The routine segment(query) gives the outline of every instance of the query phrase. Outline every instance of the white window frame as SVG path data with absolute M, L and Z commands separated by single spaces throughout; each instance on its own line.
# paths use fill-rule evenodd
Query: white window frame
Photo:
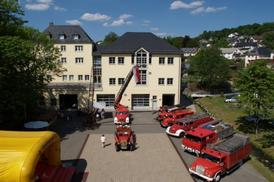
M 109 85 L 116 85 L 116 78 L 109 78 Z
M 86 81 L 90 79 L 90 75 L 85 75 L 85 79 Z
M 62 75 L 62 79 L 63 81 L 67 81 L 67 75 Z
M 83 50 L 83 45 L 75 45 L 75 51 L 78 52 L 82 52 Z
M 63 63 L 67 63 L 67 61 L 66 57 L 61 57 L 60 62 L 60 63 L 65 64 Z
M 78 80 L 81 81 L 83 80 L 83 75 L 78 75 Z
M 165 85 L 165 78 L 158 78 L 158 85 Z
M 119 65 L 124 64 L 124 57 L 118 57 L 118 63 Z
M 109 64 L 113 65 L 114 63 L 115 65 L 115 60 L 116 62 L 115 57 L 109 57 Z
M 75 63 L 78 64 L 83 64 L 84 62 L 84 58 L 82 57 L 76 57 L 75 59 Z
M 60 47 L 60 51 L 63 52 L 67 51 L 66 50 L 66 45 L 61 45 Z
M 69 75 L 69 81 L 73 81 L 74 79 L 74 75 Z
M 167 85 L 173 85 L 173 78 L 167 78 Z M 170 82 L 171 80 L 171 84 Z
M 159 57 L 159 65 L 165 65 L 165 57 Z
M 174 57 L 168 57 L 168 65 L 174 64 Z
M 118 85 L 120 85 L 124 84 L 125 80 L 124 78 L 118 78 Z

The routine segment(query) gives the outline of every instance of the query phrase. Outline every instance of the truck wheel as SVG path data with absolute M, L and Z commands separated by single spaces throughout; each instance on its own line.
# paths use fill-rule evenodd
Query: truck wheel
M 181 132 L 179 135 L 180 139 L 181 138 L 184 136 L 184 132 Z
M 120 151 L 120 147 L 116 144 L 115 143 L 115 148 L 116 152 L 119 152 Z
M 133 145 L 132 143 L 130 146 L 130 151 L 134 151 L 135 147 L 134 143 Z
M 215 182 L 219 182 L 221 178 L 221 177 L 220 173 L 216 175 L 214 179 Z

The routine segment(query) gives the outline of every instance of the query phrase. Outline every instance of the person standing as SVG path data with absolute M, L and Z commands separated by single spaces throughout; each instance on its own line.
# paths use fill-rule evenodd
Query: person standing
M 102 144 L 103 149 L 105 147 L 106 137 L 103 135 L 105 134 L 103 134 L 100 139 Z
M 104 117 L 105 112 L 104 109 L 102 109 L 100 115 L 101 113 L 101 119 L 104 119 L 105 115 Z

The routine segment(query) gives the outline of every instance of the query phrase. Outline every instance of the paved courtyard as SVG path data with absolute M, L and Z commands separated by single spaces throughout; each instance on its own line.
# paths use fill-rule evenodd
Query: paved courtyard
M 139 147 L 135 152 L 115 152 L 112 139 L 114 133 L 113 118 L 110 117 L 98 122 L 98 128 L 87 129 L 81 125 L 81 119 L 74 114 L 71 121 L 60 121 L 56 130 L 61 135 L 62 141 L 61 146 L 62 156 L 62 160 L 75 162 L 74 164 L 78 163 L 78 172 L 89 171 L 88 180 L 99 177 L 95 175 L 101 175 L 102 179 L 109 181 L 119 181 L 120 174 L 123 173 L 132 172 L 132 178 L 126 178 L 132 181 L 146 181 L 146 179 L 151 179 L 146 172 L 150 170 L 151 175 L 157 172 L 157 177 L 161 178 L 165 176 L 164 169 L 168 168 L 170 172 L 178 173 L 178 169 L 183 175 L 185 168 L 179 156 L 183 159 L 185 163 L 189 166 L 195 158 L 193 155 L 184 152 L 181 148 L 181 140 L 177 138 L 172 138 L 169 142 L 164 129 L 160 127 L 159 123 L 153 119 L 156 115 L 151 112 L 135 112 L 133 115 L 132 127 L 137 135 L 137 140 Z M 247 162 L 234 172 L 229 175 L 224 177 L 221 181 L 228 182 L 240 181 L 257 182 L 265 182 L 267 181 L 262 175 L 257 172 L 249 162 Z M 106 134 L 109 140 L 112 144 L 103 150 L 100 147 L 99 135 Z M 87 145 L 84 149 L 81 156 L 79 156 L 86 137 L 91 134 L 87 143 Z M 150 167 L 147 161 L 157 158 Z M 140 172 L 145 176 L 142 178 L 138 177 L 138 174 L 133 172 Z M 172 163 L 168 160 L 169 158 L 176 159 L 177 162 Z M 182 181 L 184 181 L 184 178 L 188 179 L 189 174 L 185 174 Z M 171 142 L 173 143 L 178 153 L 174 152 L 174 148 Z M 102 174 L 95 174 L 99 169 Z M 193 178 L 197 181 L 201 181 L 199 179 Z M 139 166 L 142 166 L 141 170 L 139 170 Z M 132 168 L 137 170 L 127 170 Z M 104 155 L 105 159 L 100 158 Z M 153 182 L 158 180 L 149 180 Z M 168 155 L 164 154 L 168 151 Z M 110 168 L 106 167 L 110 164 Z M 79 158 L 81 160 L 75 160 Z M 156 166 L 157 168 L 153 171 Z
M 107 134 L 106 137 L 110 145 L 103 149 L 99 141 L 100 135 L 98 134 L 91 134 L 80 158 L 88 161 L 86 169 L 89 173 L 87 180 L 89 182 L 150 182 L 154 181 L 161 182 L 165 182 L 169 181 L 176 182 L 182 181 L 187 182 L 193 182 L 193 180 L 186 169 L 169 140 L 165 134 L 138 134 L 137 139 L 137 148 L 134 152 L 124 151 L 116 152 L 114 148 L 114 139 L 112 134 Z

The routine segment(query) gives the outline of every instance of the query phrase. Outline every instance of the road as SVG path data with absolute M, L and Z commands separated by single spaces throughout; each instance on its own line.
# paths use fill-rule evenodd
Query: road
M 88 134 L 113 134 L 115 127 L 113 124 L 113 118 L 109 118 L 102 120 L 98 122 L 99 127 L 92 130 L 87 130 L 82 127 L 79 120 L 77 116 L 73 116 L 71 121 L 62 121 L 63 123 L 59 128 L 59 132 L 65 130 L 62 134 L 62 141 L 61 145 L 62 149 L 62 160 L 70 160 L 79 157 L 79 151 L 80 151 L 85 139 Z M 147 133 L 164 133 L 165 129 L 161 128 L 158 121 L 153 119 L 157 116 L 151 112 L 134 112 L 132 117 L 133 117 L 132 125 L 133 129 L 137 135 Z M 268 181 L 251 166 L 250 162 L 246 162 L 246 163 L 234 172 L 229 175 L 225 176 L 221 181 L 228 182 L 247 182 L 264 182 Z M 184 152 L 181 148 L 181 140 L 177 138 L 170 137 L 179 154 L 184 161 L 189 166 L 195 158 L 193 155 Z M 201 180 L 195 178 L 196 182 Z M 65 128 L 68 127 L 68 129 Z

